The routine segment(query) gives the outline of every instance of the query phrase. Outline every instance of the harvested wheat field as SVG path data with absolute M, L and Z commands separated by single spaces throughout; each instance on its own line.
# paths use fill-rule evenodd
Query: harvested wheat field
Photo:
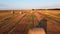
M 60 34 L 60 10 L 0 10 L 0 34 Z

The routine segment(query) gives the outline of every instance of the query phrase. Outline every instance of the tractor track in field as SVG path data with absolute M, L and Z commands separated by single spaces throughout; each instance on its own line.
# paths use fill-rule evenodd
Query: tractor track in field
M 38 12 L 40 14 L 44 16 L 45 18 L 46 20 L 47 18 L 47 34 L 60 34 L 60 21 L 56 20 L 54 20 L 56 19 L 52 17 L 55 17 L 47 14 L 43 14 Z
M 10 17 L 7 19 L 3 21 L 5 22 L 0 23 L 0 29 L 9 23 L 9 22 L 17 17 L 17 15 L 15 15 Z
M 55 18 L 50 17 L 52 16 L 45 15 L 41 13 L 38 12 L 38 14 L 44 15 L 43 16 L 44 18 L 56 25 L 60 26 L 60 21 L 56 20 L 55 19 Z
M 2 15 L 0 12 L 0 21 L 12 15 L 13 14 L 6 14 L 5 16 L 4 12 Z
M 11 17 L 12 16 L 14 15 L 12 14 L 10 15 L 8 15 L 0 20 L 0 22 L 1 22 Z
M 49 15 L 47 15 L 37 12 L 42 15 L 48 20 L 52 20 L 54 22 L 60 23 L 60 21 L 56 20 L 54 19 L 56 18 L 53 18 Z
M 10 33 L 11 34 L 20 34 L 24 33 L 24 29 L 26 29 L 28 25 L 29 22 L 28 21 L 29 15 L 27 14 L 21 21 Z
M 0 19 L 0 24 L 1 24 L 8 21 L 10 19 L 14 17 L 14 16 L 18 16 L 15 14 L 13 15 L 11 15 L 6 17 L 1 20 Z
M 8 29 L 9 31 L 9 27 L 10 28 L 15 24 L 16 24 L 17 21 L 19 21 L 19 18 L 20 20 L 23 15 L 21 17 L 18 15 L 13 21 L 9 22 L 6 26 L 1 29 L 0 28 L 0 33 L 5 33 Z M 10 23 L 10 24 L 9 25 L 9 23 Z M 7 33 L 6 32 L 6 34 L 7 34 Z
M 37 12 L 35 13 L 34 14 L 36 18 L 34 22 L 36 25 L 34 26 L 37 26 L 39 22 L 43 19 L 43 16 L 39 14 Z

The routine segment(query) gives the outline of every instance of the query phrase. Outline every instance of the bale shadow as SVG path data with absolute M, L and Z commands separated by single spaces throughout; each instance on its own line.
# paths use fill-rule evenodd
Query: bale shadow
M 45 30 L 46 34 L 47 34 L 47 19 L 43 18 L 44 19 L 40 20 L 37 26 L 37 28 L 43 28 Z

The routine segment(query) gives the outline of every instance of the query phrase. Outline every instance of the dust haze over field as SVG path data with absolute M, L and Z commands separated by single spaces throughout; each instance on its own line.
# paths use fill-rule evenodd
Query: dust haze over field
M 35 33 L 42 34 L 60 34 L 60 10 L 0 10 L 0 34 L 37 34 Z M 40 23 L 40 24 L 39 25 L 39 23 Z

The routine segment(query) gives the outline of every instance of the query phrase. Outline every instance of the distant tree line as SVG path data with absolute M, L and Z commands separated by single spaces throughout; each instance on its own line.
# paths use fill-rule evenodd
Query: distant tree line
M 60 8 L 55 8 L 53 9 L 46 9 L 49 10 L 60 10 Z M 45 9 L 31 9 L 34 10 L 47 10 Z

